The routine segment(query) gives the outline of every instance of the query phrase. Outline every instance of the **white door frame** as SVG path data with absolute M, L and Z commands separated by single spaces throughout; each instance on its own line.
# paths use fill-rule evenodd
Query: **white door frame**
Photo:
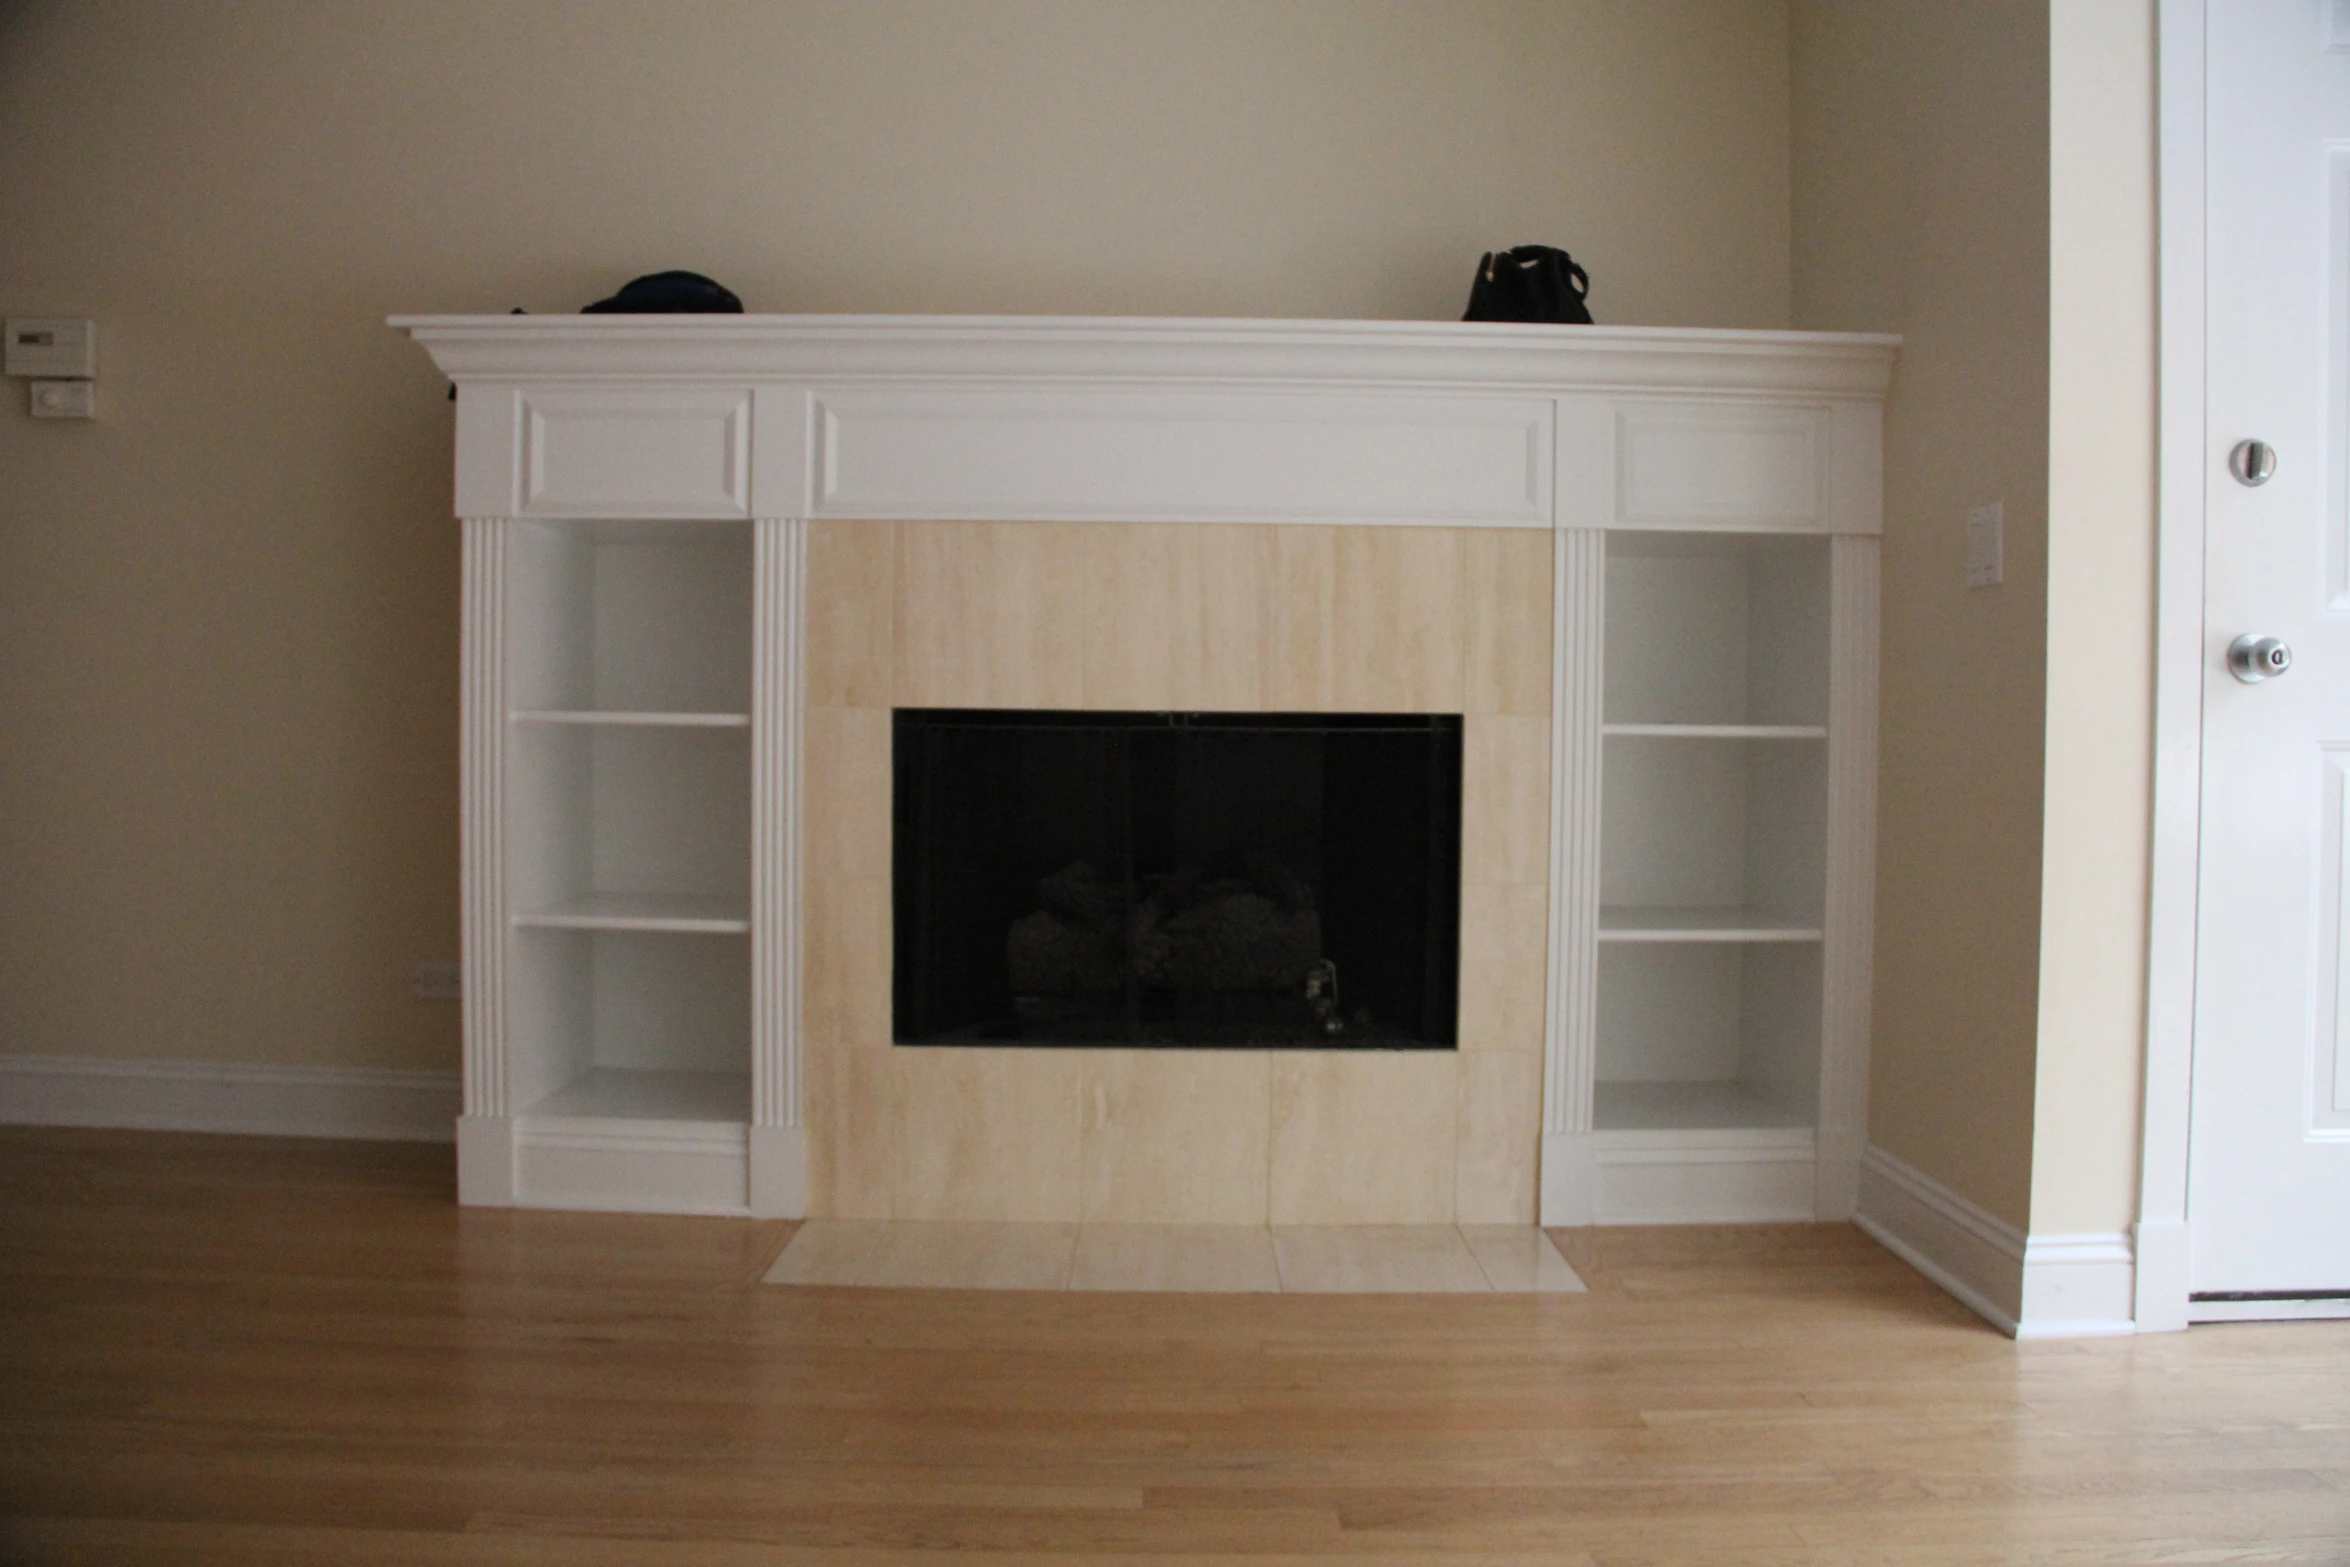
M 2205 306 L 2206 0 L 2158 0 L 2156 41 L 2158 358 L 2157 545 L 2154 718 L 2146 1040 L 2139 1210 L 2135 1236 L 2135 1320 L 2140 1332 L 2183 1330 L 2188 1315 L 2188 1152 L 2195 1013 L 2204 632 L 2206 409 Z

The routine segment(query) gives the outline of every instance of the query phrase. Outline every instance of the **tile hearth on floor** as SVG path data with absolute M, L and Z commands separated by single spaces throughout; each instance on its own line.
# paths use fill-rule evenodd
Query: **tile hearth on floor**
M 1478 1225 L 1278 1226 L 811 1220 L 804 1223 L 764 1277 L 768 1284 L 851 1287 L 1184 1293 L 1580 1293 L 1586 1288 L 1544 1232 L 1532 1226 Z

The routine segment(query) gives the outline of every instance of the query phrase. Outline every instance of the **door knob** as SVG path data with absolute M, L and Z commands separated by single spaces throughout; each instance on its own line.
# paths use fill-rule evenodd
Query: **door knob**
M 2248 633 L 2235 639 L 2227 650 L 2227 667 L 2235 679 L 2248 684 L 2257 683 L 2284 673 L 2291 667 L 2292 655 L 2288 645 L 2277 637 Z

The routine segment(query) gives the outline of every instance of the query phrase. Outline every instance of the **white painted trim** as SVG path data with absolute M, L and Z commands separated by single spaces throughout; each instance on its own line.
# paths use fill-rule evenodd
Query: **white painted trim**
M 1169 384 L 1473 391 L 1680 390 L 1806 400 L 1884 395 L 1899 339 L 1875 334 L 1474 323 L 1113 318 L 733 315 L 634 316 L 400 316 L 389 322 L 421 343 L 444 372 L 467 384 L 713 378 L 793 382 L 1041 385 L 1132 380 Z M 766 494 L 758 504 L 774 512 L 786 497 Z
M 462 1084 L 458 1072 L 0 1056 L 0 1124 L 113 1128 L 347 1139 L 437 1142 L 453 1140 Z
M 1596 1034 L 1596 974 L 1600 879 L 1601 781 L 1606 535 L 1599 530 L 1571 529 L 1555 533 L 1550 802 L 1550 907 L 1552 915 L 1546 1002 L 1545 1061 L 1545 1132 L 1551 1134 L 1586 1133 L 1592 1128 L 1591 1086 Z
M 460 1115 L 456 1124 L 459 1205 L 509 1207 L 517 1203 L 517 1170 L 516 1119 L 506 1116 Z
M 1625 1225 L 1709 1223 L 1802 1222 L 1814 1218 L 1817 1160 L 1814 1133 L 1808 1128 L 1603 1131 L 1592 1133 L 1592 1223 Z
M 805 1140 L 802 1126 L 752 1125 L 747 1132 L 749 1210 L 753 1216 L 764 1218 L 801 1218 L 806 1216 Z
M 464 555 L 461 648 L 461 990 L 463 1010 L 464 1113 L 473 1117 L 503 1117 L 508 1113 L 504 1001 L 504 950 L 509 934 L 505 895 L 504 806 L 506 567 L 510 527 L 502 518 L 469 517 L 462 522 Z
M 750 1137 L 746 1124 L 642 1120 L 592 1117 L 524 1119 L 513 1121 L 516 1204 L 523 1207 L 594 1211 L 749 1216 Z
M 2021 1340 L 2126 1335 L 2136 1331 L 2131 1316 L 2135 1267 L 2131 1237 L 2118 1233 L 2031 1236 L 1873 1144 L 1862 1155 L 1857 1226 L 2004 1333 Z
M 1606 533 L 1594 528 L 1564 528 L 1554 532 L 1550 802 L 1550 935 L 1547 958 L 1544 1052 L 1544 1137 L 1538 1213 L 1546 1226 L 1574 1226 L 1592 1223 L 1597 1187 L 1590 1143 L 1592 1066 L 1596 1047 L 1596 996 L 1600 870 L 1600 817 Z
M 799 844 L 801 840 L 801 711 L 806 701 L 806 612 L 808 608 L 808 525 L 802 518 L 760 517 L 754 544 L 757 602 L 752 659 L 752 1000 L 752 1111 L 747 1141 L 747 1194 L 753 1214 L 766 1219 L 798 1219 L 808 1213 L 808 1181 L 801 1121 L 799 1058 Z
M 801 886 L 803 716 L 805 699 L 805 628 L 808 525 L 804 519 L 761 518 L 755 525 L 753 856 L 753 965 L 752 1109 L 746 1154 L 749 1210 L 760 1217 L 799 1218 L 805 1214 L 800 997 L 802 953 Z
M 2004 1333 L 2015 1335 L 2023 1293 L 2025 1233 L 1872 1144 L 1862 1155 L 1855 1225 Z
M 1541 1144 L 1538 1207 L 1541 1225 L 1548 1227 L 1578 1227 L 1594 1223 L 1597 1172 L 1593 1134 L 1586 1132 L 1546 1133 Z
M 2188 1149 L 2195 1002 L 2203 665 L 2205 447 L 2205 0 L 2158 0 L 2158 542 L 2146 1053 L 2137 1234 L 2146 1262 L 2136 1273 L 2132 1314 L 2140 1331 L 2183 1330 L 2188 1320 Z
M 801 1125 L 799 1039 L 801 760 L 807 524 L 802 520 L 764 518 L 755 523 L 754 706 L 752 885 L 753 1043 L 753 1124 L 775 1128 Z
M 1856 1210 L 1859 1160 L 1866 1142 L 1873 958 L 1879 692 L 1877 675 L 1880 628 L 1880 549 L 1876 538 L 1840 537 L 1832 541 L 1826 820 L 1832 828 L 1827 832 L 1815 1216 L 1822 1221 L 1845 1220 Z
M 2189 1228 L 2183 1220 L 2157 1222 L 2141 1220 L 2134 1228 L 2132 1237 L 2135 1262 L 2133 1317 L 2137 1332 L 2182 1331 L 2187 1324 L 2190 1287 L 2189 1258 Z
M 1382 386 L 1363 391 L 1206 389 L 1089 383 L 1055 388 L 918 384 L 823 389 L 814 397 L 809 447 L 815 457 L 805 515 L 818 519 L 1200 522 L 1547 528 L 1552 524 L 1554 398 L 1534 396 L 1400 394 Z M 1755 399 L 1727 403 L 1683 397 L 1664 406 L 1750 420 L 1787 419 L 1791 410 Z
M 2015 1335 L 2018 1339 L 2038 1339 L 2119 1336 L 2133 1334 L 2134 1258 L 2130 1237 L 2117 1231 L 2064 1235 L 2034 1235 L 2027 1240 L 2023 1259 L 2021 1309 Z

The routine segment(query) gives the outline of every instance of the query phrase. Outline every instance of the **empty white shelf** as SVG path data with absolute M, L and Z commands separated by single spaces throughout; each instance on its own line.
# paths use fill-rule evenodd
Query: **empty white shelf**
M 696 1122 L 743 1123 L 749 1118 L 750 1086 L 748 1073 L 597 1067 L 522 1111 L 525 1117 L 537 1119 L 572 1118 L 634 1119 Z
M 1810 1117 L 1789 1110 L 1735 1081 L 1600 1081 L 1593 1084 L 1595 1131 L 1661 1130 L 1796 1129 L 1810 1127 Z
M 516 723 L 711 728 L 747 728 L 750 722 L 749 714 L 721 712 L 675 712 L 536 709 L 515 711 L 511 716 Z
M 1599 941 L 1652 942 L 1816 942 L 1824 938 L 1819 919 L 1738 908 L 1603 906 L 1600 911 Z
M 1825 725 L 1765 725 L 1710 723 L 1602 723 L 1602 736 L 1704 739 L 1770 740 L 1822 740 L 1826 738 Z
M 700 895 L 605 892 L 580 895 L 513 916 L 513 924 L 522 927 L 725 934 L 749 931 L 748 907 L 742 900 Z

